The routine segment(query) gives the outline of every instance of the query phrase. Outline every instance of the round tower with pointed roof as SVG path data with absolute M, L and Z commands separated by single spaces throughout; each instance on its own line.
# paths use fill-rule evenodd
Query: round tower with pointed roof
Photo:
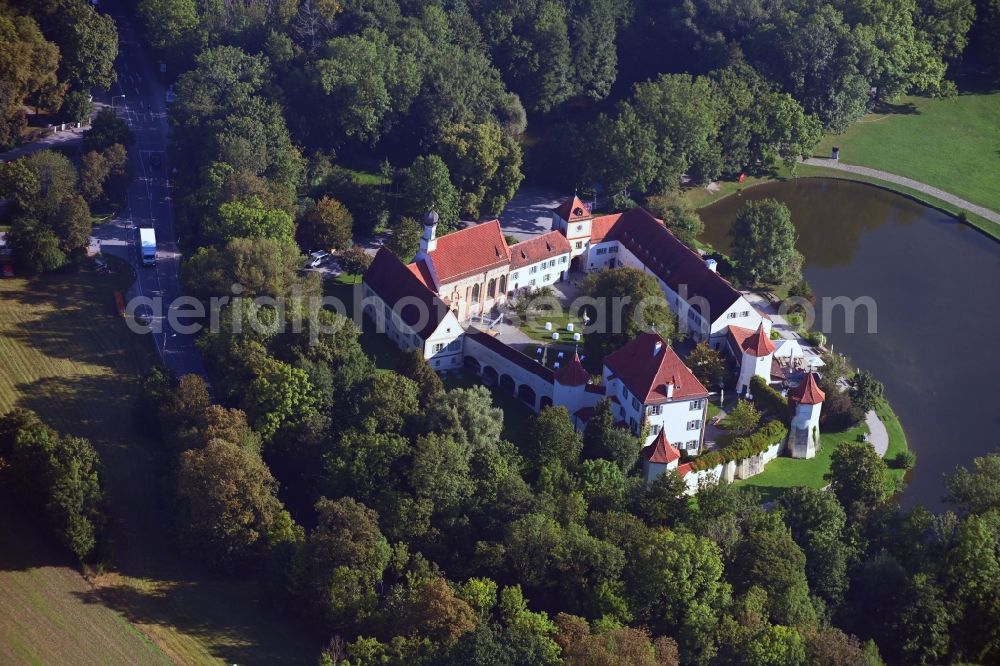
M 736 388 L 737 394 L 741 394 L 748 389 L 752 378 L 759 375 L 766 382 L 770 381 L 773 356 L 775 345 L 771 340 L 762 322 L 754 333 L 745 338 L 741 344 L 742 354 L 739 377 Z
M 578 353 L 574 352 L 572 359 L 554 372 L 553 399 L 554 404 L 565 406 L 571 415 L 579 409 L 586 406 L 586 386 L 591 382 L 591 376 L 583 366 Z
M 825 399 L 825 394 L 819 386 L 814 373 L 809 372 L 801 383 L 789 391 L 788 398 L 790 408 L 795 409 L 789 432 L 789 447 L 792 457 L 799 458 L 811 458 L 815 456 L 818 449 L 819 435 L 819 420 L 823 403 Z

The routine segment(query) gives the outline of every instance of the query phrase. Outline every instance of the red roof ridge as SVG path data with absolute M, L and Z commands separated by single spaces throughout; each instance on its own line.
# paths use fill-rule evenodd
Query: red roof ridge
M 553 210 L 563 219 L 569 222 L 586 219 L 592 216 L 590 210 L 578 196 L 574 194 L 572 198 L 566 200 Z
M 437 248 L 428 253 L 439 283 L 444 284 L 502 266 L 511 260 L 510 250 L 506 242 L 498 219 L 489 221 L 463 228 L 437 238 Z
M 555 380 L 565 386 L 582 386 L 588 384 L 591 378 L 590 375 L 583 366 L 578 353 L 575 352 L 573 357 L 569 363 L 555 372 Z
M 813 372 L 809 372 L 803 382 L 789 391 L 788 396 L 789 400 L 802 404 L 812 405 L 824 402 L 825 398 L 825 393 L 818 385 Z
M 680 459 L 681 455 L 678 449 L 671 444 L 666 437 L 665 430 L 661 430 L 654 442 L 642 450 L 641 454 L 643 458 L 652 463 L 657 463 L 666 464 Z
M 610 372 L 621 380 L 631 392 L 645 404 L 705 397 L 709 393 L 684 363 L 657 332 L 645 332 L 605 358 L 604 363 Z M 664 386 L 672 381 L 674 385 L 673 398 L 667 398 Z
M 757 357 L 761 357 L 773 354 L 776 348 L 774 344 L 767 333 L 764 328 L 762 321 L 754 333 L 743 341 L 742 347 L 745 352 Z

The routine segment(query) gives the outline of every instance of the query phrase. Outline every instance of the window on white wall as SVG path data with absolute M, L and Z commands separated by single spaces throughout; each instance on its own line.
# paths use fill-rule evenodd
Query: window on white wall
M 662 426 L 658 424 L 653 424 L 650 429 L 650 434 L 654 436 L 658 435 L 662 429 Z
M 616 245 L 614 246 L 610 246 L 608 250 L 609 253 L 617 253 L 618 251 L 618 246 Z
M 444 349 L 445 345 L 442 343 L 435 343 L 432 347 L 432 352 L 434 353 L 438 353 L 442 351 Z
M 693 410 L 698 410 L 702 409 L 704 403 L 704 399 L 701 399 L 690 402 L 690 410 L 695 411 Z
M 567 263 L 567 258 L 564 254 L 564 256 L 560 257 L 560 263 Z
M 700 427 L 700 420 L 695 420 L 687 422 L 687 430 L 689 431 L 694 430 L 698 430 Z

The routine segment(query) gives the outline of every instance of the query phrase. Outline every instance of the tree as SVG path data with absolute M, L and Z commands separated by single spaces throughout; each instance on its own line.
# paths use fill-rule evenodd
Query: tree
M 401 633 L 423 636 L 447 646 L 454 645 L 461 636 L 475 629 L 476 619 L 472 609 L 465 601 L 457 597 L 452 589 L 443 578 L 437 577 L 425 582 L 418 590 L 403 612 L 401 620 Z
M 94 551 L 104 520 L 104 493 L 102 488 L 100 459 L 88 440 L 76 437 L 62 436 L 42 422 L 34 412 L 18 408 L 0 417 L 0 481 L 18 497 L 28 510 L 43 518 L 61 543 L 81 561 Z
M 82 250 L 88 245 L 92 226 L 92 219 L 89 207 L 83 197 L 78 194 L 74 194 L 63 198 L 51 219 L 52 228 L 60 242 L 61 248 L 68 254 Z
M 314 399 L 312 387 L 307 374 L 302 370 L 262 353 L 256 356 L 251 370 L 253 378 L 249 384 L 243 397 L 243 405 L 254 427 L 266 441 L 270 439 L 283 427 L 304 419 L 311 413 Z
M 430 366 L 419 349 L 406 349 L 401 355 L 396 367 L 397 373 L 414 381 L 418 388 L 420 399 L 420 405 L 422 409 L 429 409 L 444 391 L 444 386 L 439 376 Z
M 868 659 L 856 637 L 849 635 L 834 627 L 807 633 L 806 640 L 807 663 L 813 666 L 882 666 Z
M 746 435 L 754 431 L 758 426 L 761 419 L 761 415 L 752 402 L 744 400 L 739 400 L 731 412 L 728 413 L 724 421 L 724 426 L 735 435 L 740 436 Z
M 782 203 L 772 198 L 748 202 L 738 215 L 730 232 L 733 243 L 732 255 L 738 264 L 739 273 L 749 282 L 779 284 L 795 276 L 802 258 L 795 248 L 797 234 L 791 220 L 788 208 Z
M 112 16 L 99 13 L 92 4 L 71 0 L 57 0 L 40 9 L 44 14 L 42 21 L 45 31 L 59 47 L 60 56 L 59 79 L 75 90 L 88 91 L 93 88 L 108 90 L 117 77 L 113 66 L 118 53 L 118 35 L 115 21 Z
M 452 183 L 449 170 L 442 159 L 438 155 L 419 156 L 407 170 L 404 180 L 403 189 L 408 212 L 419 218 L 429 211 L 435 211 L 439 217 L 440 233 L 445 233 L 456 228 L 459 218 L 460 201 L 459 192 Z
M 248 200 L 228 202 L 220 204 L 216 218 L 205 221 L 203 232 L 206 237 L 224 243 L 235 238 L 268 238 L 289 243 L 294 237 L 295 224 L 291 215 L 284 210 L 267 208 L 259 198 L 252 197 Z
M 408 111 L 419 90 L 420 78 L 417 61 L 412 53 L 405 52 L 389 41 L 388 36 L 383 32 L 374 29 L 360 33 L 334 37 L 325 44 L 326 57 L 315 62 L 317 82 L 320 88 L 334 102 L 331 106 L 332 124 L 344 137 L 372 145 L 392 126 L 397 118 Z
M 707 663 L 714 654 L 718 640 L 715 632 L 721 611 L 729 601 L 730 587 L 723 578 L 724 568 L 718 547 L 708 539 L 685 532 L 665 530 L 649 530 L 626 563 L 622 578 L 629 595 L 629 605 L 636 617 L 647 623 L 653 633 L 674 636 L 681 652 L 690 663 Z
M 844 531 L 846 524 L 846 514 L 834 495 L 812 488 L 800 487 L 791 489 L 780 497 L 778 503 L 794 540 L 806 555 L 806 573 L 811 590 L 833 606 L 839 605 L 847 588 L 847 565 L 851 552 L 844 542 Z
M 690 245 L 704 230 L 704 225 L 697 212 L 679 193 L 672 191 L 663 191 L 665 192 L 648 197 L 646 201 L 646 208 L 655 216 L 663 220 L 665 225 L 679 238 Z
M 310 534 L 298 561 L 298 587 L 309 602 L 333 627 L 342 629 L 361 625 L 374 610 L 377 596 L 375 586 L 379 584 L 390 561 L 391 549 L 378 527 L 378 515 L 369 508 L 349 497 L 332 500 L 323 497 L 316 504 L 317 524 Z
M 5 91 L 0 103 L 0 146 L 13 146 L 21 141 L 20 131 L 26 124 L 23 108 L 28 99 L 60 86 L 56 75 L 59 62 L 59 49 L 57 45 L 45 39 L 37 22 L 29 16 L 18 15 L 5 4 L 0 7 L 0 87 Z
M 593 143 L 587 154 L 588 163 L 587 172 L 590 178 L 605 185 L 617 197 L 616 204 L 626 204 L 631 190 L 646 191 L 657 176 L 661 158 L 661 145 L 657 141 L 654 129 L 640 119 L 631 105 L 624 102 L 619 105 L 617 115 L 612 119 L 602 113 L 589 128 Z
M 831 489 L 843 507 L 850 515 L 855 516 L 861 511 L 872 508 L 880 503 L 886 492 L 886 464 L 868 443 L 842 442 L 831 455 L 831 469 L 823 478 L 830 482 Z
M 344 272 L 349 275 L 358 276 L 362 275 L 368 268 L 372 261 L 372 257 L 365 252 L 361 247 L 353 246 L 340 253 L 338 260 Z
M 674 335 L 677 329 L 676 318 L 667 306 L 664 294 L 658 282 L 652 275 L 631 267 L 623 267 L 588 274 L 581 287 L 583 292 L 594 299 L 596 311 L 590 319 L 597 330 L 588 334 L 585 342 L 588 357 L 603 358 L 640 334 L 652 329 L 668 340 Z
M 735 545 L 732 564 L 727 570 L 727 577 L 737 592 L 744 593 L 756 586 L 767 593 L 766 610 L 772 623 L 779 624 L 811 627 L 816 625 L 816 612 L 809 598 L 809 589 L 805 570 L 806 558 L 802 550 L 793 540 L 790 532 L 778 514 L 763 514 L 750 521 L 746 535 Z
M 386 246 L 403 261 L 407 262 L 412 259 L 418 250 L 423 228 L 417 220 L 411 217 L 404 217 L 393 227 L 391 237 L 386 241 Z
M 81 161 L 79 186 L 81 195 L 90 203 L 95 203 L 104 197 L 104 185 L 110 173 L 109 165 L 101 153 L 94 151 L 88 151 L 83 157 Z
M 181 454 L 177 476 L 177 524 L 189 553 L 213 566 L 250 563 L 273 547 L 296 539 L 296 525 L 277 497 L 277 484 L 265 464 L 251 452 L 224 440 L 212 440 L 205 448 L 188 450 Z
M 134 135 L 125 121 L 117 117 L 111 109 L 105 107 L 93 118 L 90 128 L 84 134 L 84 151 L 102 151 L 116 143 L 128 147 L 134 142 Z
M 866 413 L 875 409 L 883 398 L 884 392 L 884 385 L 873 377 L 871 373 L 865 370 L 858 370 L 850 380 L 850 396 L 854 405 Z
M 615 425 L 610 400 L 602 399 L 596 404 L 594 413 L 588 421 L 583 434 L 583 457 L 588 458 L 603 458 L 615 462 L 623 473 L 628 474 L 636 464 L 642 445 L 640 438 L 627 429 Z
M 990 511 L 1000 510 L 1000 488 L 996 482 L 1000 475 L 1000 454 L 993 453 L 985 456 L 974 458 L 972 471 L 963 466 L 958 466 L 954 473 L 945 477 L 945 484 L 948 491 L 946 501 L 954 505 L 962 514 L 984 514 Z
M 200 41 L 199 36 L 200 31 L 198 9 L 196 0 L 141 0 L 138 5 L 138 11 L 144 22 L 148 38 L 154 48 L 167 54 L 173 51 L 183 51 L 185 46 L 194 46 Z
M 527 441 L 531 444 L 539 468 L 550 462 L 559 462 L 568 469 L 573 469 L 577 466 L 582 449 L 582 439 L 572 424 L 566 408 L 562 406 L 548 406 L 529 421 L 529 432 Z
M 636 496 L 633 502 L 633 512 L 652 527 L 673 527 L 687 519 L 690 510 L 687 484 L 681 476 L 673 470 L 666 470 L 650 483 L 635 486 Z
M 499 125 L 494 122 L 469 125 L 455 125 L 446 129 L 440 141 L 441 156 L 449 170 L 450 177 L 460 192 L 463 212 L 476 217 L 483 213 L 498 214 L 515 193 L 523 177 L 520 170 L 521 160 L 520 148 L 512 138 L 502 133 Z
M 93 108 L 91 98 L 88 92 L 77 90 L 71 90 L 63 99 L 60 109 L 60 114 L 65 121 L 76 123 L 85 123 L 89 121 Z
M 676 643 L 668 639 L 652 641 L 647 630 L 623 626 L 605 627 L 599 631 L 593 631 L 584 618 L 561 613 L 555 619 L 560 630 L 555 639 L 562 649 L 563 662 L 570 666 L 585 666 L 595 664 L 629 664 L 633 666 L 675 666 L 679 665 Z
M 686 363 L 698 380 L 706 387 L 712 386 L 721 382 L 725 376 L 725 363 L 718 351 L 711 348 L 705 340 L 695 346 L 686 359 Z
M 38 273 L 52 271 L 62 267 L 68 262 L 65 252 L 61 249 L 59 240 L 51 228 L 40 223 L 36 219 L 25 216 L 20 216 L 15 218 L 6 237 L 7 244 L 12 251 L 15 260 L 20 269 L 29 273 Z
M 1000 521 L 994 511 L 982 516 L 972 515 L 964 519 L 957 530 L 955 544 L 947 555 L 944 573 L 944 583 L 957 617 L 953 627 L 954 652 L 961 659 L 975 662 L 990 663 L 1000 657 L 1000 569 Z
M 338 249 L 344 249 L 350 245 L 352 238 L 353 217 L 348 209 L 340 202 L 324 195 L 305 215 L 299 229 L 300 236 L 306 246 L 325 250 Z

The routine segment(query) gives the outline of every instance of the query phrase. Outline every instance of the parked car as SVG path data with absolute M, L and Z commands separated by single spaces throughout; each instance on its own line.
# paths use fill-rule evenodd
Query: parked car
M 329 252 L 323 251 L 317 251 L 310 253 L 311 260 L 309 265 L 313 268 L 317 268 L 327 261 L 331 256 Z

